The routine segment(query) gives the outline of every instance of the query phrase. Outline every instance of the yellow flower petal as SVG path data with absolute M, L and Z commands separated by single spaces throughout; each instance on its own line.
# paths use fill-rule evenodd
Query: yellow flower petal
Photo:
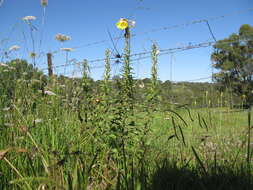
M 116 25 L 118 29 L 123 30 L 127 28 L 128 26 L 128 20 L 126 19 L 120 19 L 117 23 Z

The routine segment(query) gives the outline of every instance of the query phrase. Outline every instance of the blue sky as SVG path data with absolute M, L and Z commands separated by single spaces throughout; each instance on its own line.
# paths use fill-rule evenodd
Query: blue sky
M 136 53 L 149 51 L 151 46 L 154 42 L 162 49 L 178 47 L 190 44 L 195 44 L 212 40 L 211 35 L 206 24 L 202 23 L 166 30 L 161 30 L 154 32 L 150 31 L 168 26 L 187 23 L 192 21 L 224 15 L 230 15 L 223 18 L 210 21 L 209 22 L 214 34 L 217 39 L 222 39 L 237 31 L 242 24 L 249 24 L 253 25 L 253 11 L 245 11 L 253 6 L 253 0 L 142 0 L 75 0 L 71 1 L 67 0 L 49 0 L 46 10 L 45 23 L 46 24 L 42 25 L 43 8 L 40 4 L 40 0 L 5 0 L 0 8 L 0 48 L 2 52 L 13 45 L 18 45 L 22 48 L 16 52 L 11 54 L 9 59 L 17 57 L 28 58 L 28 52 L 32 50 L 31 40 L 28 25 L 22 21 L 22 17 L 31 15 L 37 18 L 33 23 L 38 30 L 33 33 L 35 41 L 36 53 L 43 52 L 44 53 L 57 50 L 61 47 L 65 47 L 69 48 L 76 47 L 69 55 L 69 59 L 75 59 L 80 62 L 84 59 L 93 60 L 99 58 L 103 58 L 105 49 L 108 48 L 114 49 L 108 34 L 108 29 L 112 36 L 120 36 L 121 32 L 114 26 L 119 18 L 130 18 L 136 21 L 136 27 L 132 29 L 132 33 L 137 35 L 131 39 L 132 53 Z M 210 55 L 212 51 L 211 47 L 180 52 L 159 57 L 159 79 L 164 80 L 182 81 L 196 79 L 211 76 L 211 68 Z M 151 62 L 149 58 L 138 62 L 133 62 L 134 74 L 135 78 L 145 78 L 150 76 L 150 72 Z M 59 52 L 53 56 L 53 65 L 61 65 L 65 63 L 65 52 Z M 53 38 L 58 33 L 69 35 L 72 39 L 62 45 Z M 103 68 L 91 69 L 92 78 L 99 79 L 103 76 Z M 67 75 L 78 75 L 80 69 L 77 67 L 67 67 Z M 40 68 L 46 68 L 46 56 L 41 56 L 36 62 Z M 114 75 L 119 74 L 121 66 L 113 64 L 112 73 Z M 116 41 L 118 51 L 122 54 L 123 44 L 123 39 Z M 102 40 L 108 40 L 104 43 L 86 47 L 84 45 Z M 104 62 L 91 64 L 90 66 L 102 66 Z M 61 68 L 54 71 L 57 73 L 63 73 L 63 69 Z M 41 48 L 39 49 L 40 40 L 42 40 Z M 242 11 L 239 15 L 235 13 Z

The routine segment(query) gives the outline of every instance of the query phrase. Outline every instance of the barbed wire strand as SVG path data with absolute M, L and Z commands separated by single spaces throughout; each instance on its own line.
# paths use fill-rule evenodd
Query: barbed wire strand
M 165 30 L 169 30 L 177 28 L 185 27 L 201 23 L 207 23 L 209 26 L 210 28 L 209 22 L 212 21 L 221 19 L 232 16 L 239 15 L 244 13 L 253 11 L 253 8 L 249 8 L 240 11 L 234 12 L 219 16 L 214 17 L 210 17 L 202 19 L 195 20 L 188 22 L 185 23 L 168 26 L 165 26 L 160 28 L 152 29 L 148 31 L 142 32 L 135 34 L 131 34 L 131 37 L 135 37 L 141 35 L 157 32 Z M 102 40 L 94 42 L 72 47 L 72 49 L 78 49 L 88 47 L 95 45 L 102 44 L 110 41 L 108 40 Z M 113 40 L 117 40 L 125 38 L 121 35 L 117 37 L 112 37 Z M 62 50 L 56 50 L 51 53 L 56 54 L 58 53 Z
M 187 51 L 187 50 L 203 48 L 212 46 L 216 44 L 217 43 L 213 41 L 209 41 L 207 42 L 203 42 L 193 45 L 190 42 L 191 45 L 180 47 L 170 48 L 158 50 L 161 52 L 157 55 L 160 56 L 183 51 Z M 131 61 L 135 61 L 143 59 L 150 58 L 151 51 L 144 51 L 146 52 L 134 53 L 136 54 L 131 54 L 130 57 L 134 57 L 139 56 L 149 55 L 150 56 L 140 57 L 136 59 L 131 59 Z M 236 42 L 245 42 L 245 40 L 240 40 L 231 40 L 223 42 L 219 42 L 219 44 L 228 44 Z M 100 59 L 96 59 L 88 61 L 89 63 L 93 63 L 104 62 L 105 60 L 105 58 L 98 58 Z M 58 68 L 66 66 L 65 64 L 60 65 L 54 66 L 51 68 Z M 76 63 L 67 64 L 70 66 L 80 64 L 80 62 Z M 116 58 L 110 58 L 111 61 L 115 61 L 118 59 Z M 49 69 L 47 68 L 43 68 L 42 71 L 45 70 Z

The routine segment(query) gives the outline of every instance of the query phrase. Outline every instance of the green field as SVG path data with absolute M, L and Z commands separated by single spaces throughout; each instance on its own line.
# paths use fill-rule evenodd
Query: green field
M 102 100 L 98 102 L 92 96 L 86 122 L 81 122 L 76 111 L 67 106 L 59 95 L 50 96 L 32 95 L 28 98 L 29 92 L 25 91 L 23 99 L 17 99 L 15 105 L 1 110 L 0 167 L 0 189 L 94 189 L 249 189 L 253 188 L 251 166 L 252 162 L 251 155 L 248 155 L 248 110 L 234 110 L 227 108 L 205 108 L 199 109 L 177 108 L 170 110 L 147 111 L 139 105 L 134 110 L 134 114 L 126 119 L 121 113 L 123 104 L 114 101 L 107 104 Z M 127 131 L 120 127 L 127 128 Z M 127 120 L 131 120 L 130 125 Z

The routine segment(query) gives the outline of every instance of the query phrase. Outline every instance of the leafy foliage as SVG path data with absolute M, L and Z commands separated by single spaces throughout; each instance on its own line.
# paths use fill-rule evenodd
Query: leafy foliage
M 231 89 L 233 93 L 235 93 L 240 96 L 245 95 L 249 104 L 253 104 L 253 55 L 253 27 L 249 25 L 245 24 L 240 27 L 238 34 L 232 34 L 227 38 L 223 40 L 218 41 L 214 46 L 215 50 L 211 57 L 214 62 L 215 62 L 214 67 L 221 72 L 214 74 L 214 78 L 217 82 L 222 84 L 223 86 Z

